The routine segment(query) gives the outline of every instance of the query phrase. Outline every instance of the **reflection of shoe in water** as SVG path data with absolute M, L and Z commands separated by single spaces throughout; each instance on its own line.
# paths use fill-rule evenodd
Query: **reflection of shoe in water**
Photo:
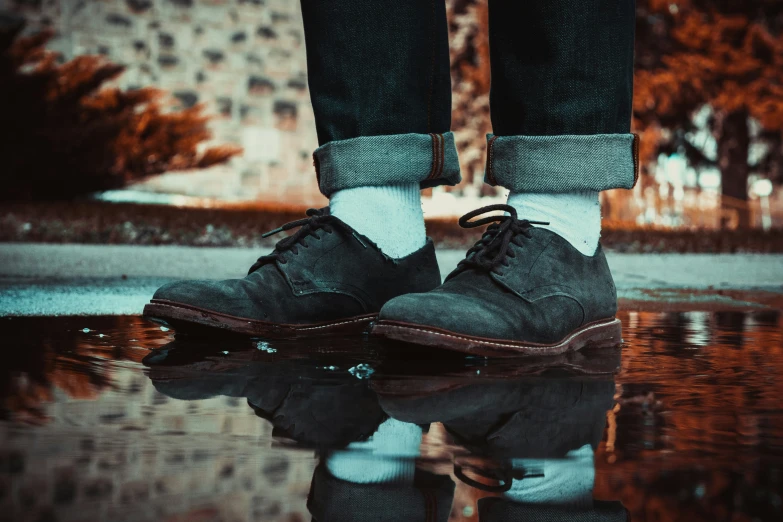
M 377 364 L 371 385 L 387 400 L 395 398 L 412 401 L 418 398 L 437 401 L 437 393 L 468 387 L 474 389 L 485 387 L 492 389 L 506 382 L 512 389 L 525 379 L 532 383 L 533 379 L 550 380 L 609 380 L 621 370 L 622 347 L 604 348 L 590 348 L 580 351 L 548 356 L 529 356 L 522 358 L 465 358 L 451 352 L 428 351 L 429 358 L 411 359 L 422 354 L 419 347 L 405 343 L 387 341 L 382 344 L 386 356 Z M 437 414 L 437 408 L 431 407 L 432 414 Z M 447 404 L 453 401 L 447 398 Z M 478 404 L 483 403 L 480 397 Z
M 456 441 L 478 454 L 499 458 L 556 458 L 585 445 L 597 446 L 603 433 L 606 413 L 614 404 L 615 383 L 611 377 L 603 380 L 589 379 L 549 378 L 478 382 L 474 384 L 454 381 L 451 386 L 437 389 L 437 378 L 428 383 L 422 379 L 416 384 L 380 379 L 372 383 L 385 412 L 394 419 L 417 424 L 441 422 Z
M 441 387 L 451 379 L 463 384 L 468 380 L 472 382 L 489 379 L 517 379 L 529 377 L 601 377 L 610 376 L 619 372 L 622 352 L 622 347 L 588 348 L 578 351 L 571 351 L 556 355 L 542 356 L 533 355 L 522 358 L 501 358 L 463 357 L 455 352 L 436 350 L 422 351 L 419 346 L 406 343 L 385 341 L 380 345 L 382 358 L 375 378 L 394 381 L 396 376 L 406 376 L 399 383 L 410 389 L 414 384 L 426 388 L 430 386 Z
M 263 375 L 253 380 L 248 386 L 245 394 L 256 415 L 271 422 L 275 429 L 275 435 L 287 438 L 302 446 L 318 448 L 340 448 L 352 442 L 363 440 L 372 435 L 386 416 L 378 405 L 377 398 L 366 381 L 357 379 L 344 371 L 336 376 L 333 371 L 326 375 L 322 369 L 311 374 L 299 373 L 299 368 L 278 368 L 275 376 Z
M 155 388 L 164 395 L 183 400 L 198 400 L 218 396 L 245 397 L 255 413 L 273 424 L 275 434 L 305 446 L 323 448 L 338 448 L 357 440 L 362 440 L 371 435 L 386 417 L 366 379 L 359 379 L 349 372 L 350 364 L 341 364 L 340 368 L 324 366 L 323 361 L 300 358 L 276 358 L 255 349 L 233 351 L 214 349 L 209 351 L 190 342 L 177 340 L 162 349 L 151 352 L 143 362 L 149 367 L 147 373 Z
M 551 520 L 578 521 L 626 521 L 628 513 L 619 502 L 603 502 L 592 499 L 594 476 L 593 452 L 602 438 L 607 411 L 613 406 L 615 388 L 613 379 L 551 377 L 522 380 L 449 381 L 439 383 L 439 378 L 395 381 L 381 377 L 373 383 L 384 411 L 394 419 L 417 424 L 440 422 L 456 443 L 468 450 L 468 454 L 455 456 L 455 476 L 465 484 L 497 495 L 479 500 L 480 521 L 547 521 Z
M 278 242 L 272 254 L 260 257 L 244 278 L 219 281 L 181 281 L 168 284 L 158 289 L 144 311 L 145 317 L 170 324 L 179 330 L 208 327 L 262 338 L 279 339 L 362 333 L 376 317 L 383 304 L 392 298 L 406 293 L 428 291 L 440 284 L 440 274 L 431 240 L 419 250 L 404 258 L 392 259 L 382 253 L 375 244 L 329 213 L 328 208 L 308 211 L 308 218 L 289 223 L 274 232 L 300 227 L 294 234 Z
M 215 343 L 200 343 L 177 339 L 162 347 L 153 350 L 141 361 L 147 368 L 146 372 L 156 390 L 165 395 L 179 400 L 201 400 L 219 396 L 242 397 L 246 385 L 253 377 L 256 370 L 254 363 L 254 353 L 248 350 L 238 351 L 223 350 L 229 346 L 215 347 Z M 222 352 L 231 353 L 231 357 L 226 357 Z
M 495 221 L 441 286 L 430 292 L 406 295 L 390 300 L 382 309 L 372 333 L 397 340 L 488 356 L 543 355 L 557 354 L 591 345 L 615 346 L 621 343 L 621 326 L 615 315 L 617 308 L 615 286 L 600 245 L 594 256 L 585 256 L 559 235 L 517 218 L 515 209 L 507 205 L 494 205 L 471 212 L 460 219 L 460 225 L 467 228 Z M 468 219 L 492 210 L 503 210 L 510 215 L 486 217 L 472 224 Z

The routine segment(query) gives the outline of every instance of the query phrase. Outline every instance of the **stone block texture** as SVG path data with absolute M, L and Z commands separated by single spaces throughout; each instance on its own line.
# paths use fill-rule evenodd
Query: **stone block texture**
M 246 153 L 227 166 L 200 173 L 164 176 L 149 182 L 153 188 L 199 196 L 314 204 L 324 201 L 317 188 L 311 155 L 317 141 L 307 86 L 305 53 L 299 2 L 291 0 L 9 0 L 3 3 L 27 19 L 29 33 L 50 27 L 56 34 L 49 47 L 61 53 L 65 59 L 84 54 L 99 54 L 128 68 L 116 82 L 123 88 L 154 86 L 170 92 L 172 108 L 188 107 L 200 102 L 213 118 L 211 125 L 215 142 L 237 144 L 244 147 Z
M 175 400 L 159 393 L 138 368 L 130 364 L 109 371 L 111 387 L 100 391 L 99 400 L 72 397 L 59 390 L 45 407 L 41 426 L 5 425 L 0 431 L 0 521 L 31 522 L 51 519 L 64 522 L 129 521 L 197 521 L 278 522 L 311 519 L 304 504 L 316 462 L 312 450 L 285 450 L 274 445 L 271 424 L 257 417 L 244 400 L 217 397 L 196 401 Z
M 223 166 L 203 172 L 159 176 L 145 184 L 150 189 L 206 197 L 314 205 L 326 202 L 318 192 L 311 154 L 318 145 L 307 84 L 306 59 L 300 7 L 298 0 L 7 0 L 1 3 L 27 19 L 29 33 L 50 27 L 56 34 L 49 46 L 67 59 L 84 54 L 99 54 L 128 67 L 117 83 L 125 89 L 152 85 L 170 92 L 172 109 L 201 103 L 213 118 L 211 124 L 215 142 L 243 145 L 244 155 Z M 494 193 L 495 188 L 482 187 L 484 134 L 489 131 L 487 94 L 489 86 L 486 37 L 486 7 L 481 0 L 448 0 L 454 91 L 454 121 L 465 181 L 457 190 L 471 196 Z

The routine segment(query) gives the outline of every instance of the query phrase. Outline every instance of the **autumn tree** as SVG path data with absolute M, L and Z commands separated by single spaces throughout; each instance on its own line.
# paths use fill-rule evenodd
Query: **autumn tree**
M 212 147 L 199 152 L 200 145 L 211 137 L 207 125 L 208 118 L 199 105 L 180 111 L 166 111 L 164 92 L 151 88 L 124 90 L 108 85 L 125 69 L 98 56 L 80 56 L 61 64 L 61 56 L 44 47 L 52 35 L 49 31 L 22 38 L 23 22 L 0 15 L 0 102 L 3 106 L 0 127 L 0 179 L 2 183 L 0 200 L 67 199 L 97 191 L 117 188 L 168 171 L 209 167 L 224 162 L 242 150 L 233 146 Z
M 676 2 L 661 0 L 639 0 L 637 23 L 637 55 L 634 104 L 634 125 L 648 142 L 646 151 L 649 159 L 659 152 L 685 151 L 692 165 L 697 167 L 711 165 L 720 169 L 725 207 L 733 201 L 747 202 L 748 198 L 748 178 L 752 168 L 776 180 L 781 180 L 783 121 L 783 41 L 780 31 L 783 20 L 783 4 L 769 0 L 680 0 Z M 693 113 L 706 105 L 712 109 L 709 127 L 717 143 L 717 156 L 712 158 L 687 139 L 694 129 Z M 759 142 L 767 151 L 756 165 L 749 165 L 751 138 L 749 123 L 751 118 L 760 124 Z M 741 203 L 738 209 L 740 226 L 749 227 L 748 205 Z

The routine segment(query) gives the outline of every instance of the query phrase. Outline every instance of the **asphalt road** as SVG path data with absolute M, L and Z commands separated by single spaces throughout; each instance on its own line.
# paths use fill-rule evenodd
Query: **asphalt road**
M 255 249 L 160 246 L 53 244 L 24 244 L 0 243 L 0 315 L 93 315 L 138 314 L 158 286 L 175 279 L 194 278 L 220 279 L 243 276 L 261 252 Z M 607 257 L 615 278 L 621 304 L 650 302 L 660 308 L 662 303 L 671 309 L 730 308 L 752 308 L 783 300 L 783 255 L 747 254 L 725 255 L 695 254 L 625 254 L 609 253 Z M 463 251 L 440 251 L 438 258 L 444 276 L 455 267 Z

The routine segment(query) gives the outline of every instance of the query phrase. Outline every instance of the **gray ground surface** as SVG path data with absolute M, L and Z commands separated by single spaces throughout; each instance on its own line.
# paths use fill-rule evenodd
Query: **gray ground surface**
M 220 278 L 241 277 L 262 252 L 255 249 L 178 247 L 170 246 L 20 244 L 4 243 L 0 245 L 0 315 L 49 315 L 138 314 L 157 287 L 170 280 L 186 278 Z M 688 254 L 623 254 L 609 253 L 608 257 L 621 299 L 686 301 L 696 305 L 700 302 L 732 306 L 744 304 L 734 298 L 718 294 L 723 290 L 761 290 L 783 294 L 783 255 L 744 254 L 730 255 Z M 439 252 L 439 262 L 445 276 L 463 256 L 463 251 L 446 251 Z M 649 296 L 649 290 L 678 290 L 668 295 L 662 291 L 654 298 Z

